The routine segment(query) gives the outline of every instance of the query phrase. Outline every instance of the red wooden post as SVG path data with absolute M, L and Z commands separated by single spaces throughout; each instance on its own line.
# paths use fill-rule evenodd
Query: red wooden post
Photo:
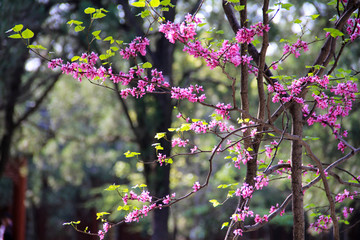
M 26 209 L 25 204 L 27 184 L 27 172 L 28 170 L 27 165 L 27 161 L 24 157 L 10 162 L 7 167 L 5 174 L 10 177 L 13 181 L 13 197 L 12 214 L 13 232 L 14 240 L 25 240 L 26 224 Z

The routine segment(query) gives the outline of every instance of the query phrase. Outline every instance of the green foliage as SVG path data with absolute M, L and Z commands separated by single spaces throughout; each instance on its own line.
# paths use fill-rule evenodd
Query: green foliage
M 323 30 L 330 33 L 331 36 L 335 38 L 339 36 L 343 36 L 344 35 L 340 30 L 333 28 L 324 28 Z

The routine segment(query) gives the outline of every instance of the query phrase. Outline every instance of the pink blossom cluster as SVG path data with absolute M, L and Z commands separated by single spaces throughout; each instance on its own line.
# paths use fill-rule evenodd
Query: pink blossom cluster
M 150 195 L 149 191 L 145 191 L 145 190 L 139 195 L 138 195 L 132 191 L 130 191 L 128 195 L 127 192 L 124 197 L 122 199 L 124 203 L 124 205 L 127 205 L 129 199 L 130 200 L 136 200 L 142 202 L 150 202 L 152 201 L 152 197 Z
M 269 212 L 270 214 L 274 212 L 279 208 L 279 204 L 277 202 L 276 206 L 271 206 L 271 207 Z M 285 209 L 284 209 L 280 212 L 280 216 L 283 216 L 284 212 L 285 214 Z
M 282 175 L 284 173 L 289 173 L 291 172 L 291 168 L 281 168 L 283 169 L 276 170 L 276 173 L 280 175 Z M 291 165 L 291 161 L 289 160 L 288 160 L 285 162 L 284 160 L 280 160 L 279 159 L 278 164 L 282 164 L 286 163 Z M 290 178 L 290 175 L 289 176 Z
M 349 214 L 351 214 L 353 212 L 354 208 L 350 208 L 344 207 L 342 211 L 343 213 L 344 218 L 348 218 Z
M 197 192 L 201 187 L 200 183 L 199 182 L 195 182 L 192 188 L 194 189 L 193 192 Z
M 231 104 L 224 105 L 226 104 L 222 103 L 219 103 L 215 106 L 217 107 L 215 110 L 216 113 L 222 116 L 223 119 L 230 119 L 229 113 L 229 109 L 233 108 L 232 107 Z
M 177 193 L 173 193 L 170 198 L 170 195 L 168 195 L 164 198 L 162 202 L 167 205 L 168 204 L 172 201 L 171 200 L 175 198 L 176 194 Z
M 347 116 L 352 108 L 353 103 L 355 100 L 355 95 L 358 91 L 357 84 L 351 81 L 348 81 L 344 83 L 339 83 L 336 85 L 329 87 L 329 77 L 325 76 L 321 77 L 317 76 L 309 76 L 293 80 L 290 86 L 285 86 L 278 82 L 276 82 L 272 85 L 268 85 L 268 91 L 275 94 L 271 100 L 275 103 L 281 101 L 284 103 L 292 101 L 303 104 L 303 113 L 307 120 L 308 124 L 311 125 L 316 122 L 321 123 L 324 127 L 328 125 L 335 128 L 334 134 L 336 134 L 341 125 L 336 123 L 339 117 L 343 117 Z M 309 84 L 317 84 L 324 89 L 330 89 L 330 92 L 336 96 L 328 96 L 324 91 L 317 94 L 313 93 L 312 96 L 316 104 L 316 108 L 323 110 L 328 110 L 323 114 L 318 114 L 314 111 L 310 111 L 308 105 L 304 103 L 304 99 L 299 96 L 305 86 Z M 346 147 L 344 143 L 340 142 L 337 148 L 343 152 Z M 266 148 L 266 152 L 268 157 L 270 156 L 271 152 L 270 148 Z M 309 116 L 310 112 L 311 112 L 311 116 Z
M 253 211 L 249 210 L 249 207 L 244 207 L 244 210 L 238 209 L 237 210 L 238 213 L 232 215 L 231 219 L 233 219 L 235 221 L 245 221 L 245 218 L 249 217 L 253 217 L 254 215 Z
M 199 23 L 201 23 L 201 19 L 194 17 L 190 14 L 186 14 L 185 21 L 180 24 L 176 24 L 169 21 L 165 24 L 161 24 L 159 27 L 159 32 L 161 32 L 165 34 L 165 38 L 167 38 L 171 43 L 175 43 L 177 41 L 184 43 L 188 42 L 188 41 L 193 39 L 196 35 L 196 28 Z
M 247 198 L 251 198 L 254 191 L 252 186 L 251 186 L 245 182 L 244 182 L 241 188 L 239 188 L 235 191 L 235 195 L 238 196 L 240 196 L 244 198 L 244 199 Z
M 298 38 L 297 42 L 291 45 L 285 44 L 283 53 L 284 55 L 289 53 L 294 54 L 297 59 L 301 54 L 300 53 L 301 48 L 304 52 L 305 52 L 309 50 L 308 47 L 308 43 L 299 39 Z
M 314 229 L 315 231 L 320 233 L 321 232 L 324 230 L 327 230 L 332 222 L 332 218 L 329 216 L 320 215 L 316 222 L 312 223 L 311 223 L 309 227 Z
M 237 155 L 237 156 L 234 160 L 234 166 L 239 169 L 241 168 L 241 163 L 245 164 L 244 165 L 253 158 L 247 150 L 242 147 L 241 142 L 237 142 L 234 146 L 229 147 L 229 150 L 234 151 Z M 231 144 L 231 142 L 228 143 Z
M 353 41 L 360 36 L 360 18 L 352 18 L 347 21 L 347 23 L 348 25 L 346 29 L 347 32 L 350 36 L 351 41 Z
M 145 37 L 136 37 L 129 45 L 129 47 L 127 47 L 124 49 L 120 50 L 120 55 L 124 57 L 123 58 L 128 60 L 131 57 L 135 58 L 136 57 L 138 52 L 143 56 L 147 55 L 146 54 L 146 46 L 150 45 L 149 44 L 149 40 Z
M 203 87 L 196 84 L 194 87 L 194 85 L 190 85 L 188 88 L 172 87 L 171 92 L 171 98 L 176 99 L 182 100 L 183 99 L 187 99 L 191 102 L 203 102 L 206 98 L 205 94 L 203 94 L 199 96 L 197 95 L 204 91 Z
M 206 122 L 202 121 L 197 121 L 192 123 L 191 122 L 190 129 L 191 130 L 192 130 L 196 133 L 206 133 L 208 129 L 208 124 Z
M 235 229 L 233 232 L 234 235 L 237 236 L 242 236 L 243 234 L 243 230 L 241 229 Z
M 219 132 L 229 132 L 235 130 L 235 127 L 232 125 L 230 125 L 226 122 L 218 120 L 211 120 L 208 126 L 208 130 L 214 129 L 213 130 L 215 131 L 217 129 L 221 131 Z
M 111 67 L 107 69 L 102 66 L 98 68 L 95 65 L 98 59 L 98 55 L 94 53 L 88 54 L 84 53 L 78 61 L 64 64 L 62 59 L 53 59 L 48 63 L 48 67 L 52 69 L 60 67 L 64 74 L 71 75 L 80 82 L 83 76 L 91 80 L 99 80 L 104 81 L 108 78 L 115 83 L 120 83 L 124 86 L 128 86 L 132 81 L 138 83 L 133 87 L 129 87 L 121 90 L 120 94 L 122 98 L 126 98 L 129 96 L 139 98 L 143 97 L 146 93 L 152 93 L 156 91 L 156 89 L 170 89 L 170 84 L 165 79 L 161 71 L 153 68 L 149 77 L 144 74 L 145 70 L 139 66 L 132 68 L 131 67 L 127 73 L 124 72 L 114 73 Z M 200 95 L 200 92 L 204 91 L 202 86 L 196 85 L 192 85 L 186 88 L 174 87 L 170 90 L 172 98 L 179 99 L 186 99 L 192 102 L 203 102 L 206 98 L 205 94 Z M 130 45 L 129 50 L 124 49 L 133 57 L 136 53 L 145 54 L 146 45 L 148 44 L 148 40 L 137 37 Z
M 265 149 L 265 153 L 268 158 L 271 158 L 272 154 L 273 148 L 269 147 L 271 146 L 266 146 Z
M 156 207 L 156 203 L 154 203 L 150 205 L 149 206 L 145 205 L 141 208 L 143 209 L 136 209 L 129 213 L 125 218 L 125 222 L 133 222 L 137 221 L 138 222 L 141 217 L 147 216 L 148 212 L 152 210 Z
M 172 147 L 178 146 L 181 147 L 185 147 L 189 142 L 189 140 L 188 139 L 184 140 L 183 140 L 180 138 L 176 138 L 172 139 Z
M 271 100 L 275 103 L 280 101 L 280 100 L 284 103 L 288 102 L 292 100 L 302 104 L 304 103 L 304 101 L 299 95 L 302 91 L 304 87 L 305 86 L 309 84 L 318 84 L 322 87 L 326 89 L 329 82 L 329 78 L 328 76 L 324 76 L 321 78 L 317 76 L 306 76 L 308 77 L 303 77 L 292 81 L 290 86 L 288 86 L 284 87 L 281 83 L 277 82 L 274 83 L 274 85 L 268 85 L 268 90 L 270 93 L 274 92 L 275 94 Z
M 257 190 L 261 190 L 261 189 L 269 184 L 269 178 L 267 176 L 263 175 L 258 175 L 254 178 L 255 182 L 255 187 Z
M 254 219 L 255 223 L 269 222 L 268 221 L 268 216 L 266 215 L 265 214 L 262 218 L 260 215 L 256 214 Z
M 166 160 L 167 156 L 164 154 L 158 153 L 157 157 L 158 158 L 157 161 L 157 163 L 158 161 L 161 167 L 165 162 L 166 164 Z
M 103 230 L 99 230 L 98 232 L 98 236 L 100 240 L 103 240 L 105 236 L 105 235 L 111 227 L 109 223 L 107 222 L 106 221 L 103 225 Z
M 253 57 L 247 55 L 241 56 L 239 43 L 243 43 L 243 41 L 250 43 L 256 35 L 262 36 L 264 31 L 269 31 L 269 25 L 264 26 L 261 22 L 253 26 L 249 29 L 244 28 L 239 30 L 236 38 L 238 43 L 230 43 L 228 40 L 224 40 L 221 47 L 218 51 L 214 50 L 209 50 L 209 48 L 203 46 L 199 40 L 195 40 L 196 32 L 196 25 L 202 21 L 197 18 L 194 18 L 187 14 L 186 20 L 180 24 L 176 24 L 169 21 L 165 24 L 160 25 L 159 31 L 165 34 L 165 37 L 172 43 L 178 41 L 185 44 L 183 51 L 197 58 L 203 58 L 206 62 L 210 69 L 214 69 L 215 67 L 219 66 L 221 61 L 225 63 L 229 62 L 237 66 L 241 64 L 249 64 Z M 257 69 L 250 69 L 250 71 L 255 73 Z
M 353 192 L 352 193 L 345 189 L 344 188 L 344 193 L 340 193 L 335 196 L 335 201 L 338 202 L 342 202 L 346 199 L 348 198 L 350 199 L 354 199 L 354 195 L 356 195 L 359 193 L 355 191 Z
M 311 116 L 307 121 L 309 125 L 311 125 L 316 122 L 320 123 L 324 126 L 329 125 L 335 128 L 336 132 L 340 128 L 340 124 L 336 124 L 338 117 L 343 117 L 348 116 L 353 104 L 355 100 L 355 93 L 358 91 L 356 83 L 349 81 L 345 83 L 338 83 L 337 85 L 330 88 L 330 92 L 334 93 L 337 97 L 329 97 L 323 92 L 319 95 L 312 94 L 318 106 L 322 109 L 327 109 L 326 113 L 317 115 L 314 111 Z M 307 105 L 304 105 L 303 109 L 304 115 L 310 114 L 310 112 Z
M 246 43 L 248 44 L 252 42 L 253 41 L 255 36 L 263 36 L 263 31 L 268 32 L 270 29 L 269 25 L 265 25 L 261 22 L 251 26 L 249 30 L 249 28 L 242 28 L 237 31 L 235 39 L 237 40 L 237 42 L 241 44 Z

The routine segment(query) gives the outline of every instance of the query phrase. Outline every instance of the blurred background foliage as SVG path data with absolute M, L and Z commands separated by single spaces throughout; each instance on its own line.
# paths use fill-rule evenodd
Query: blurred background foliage
M 90 238 L 78 234 L 70 227 L 64 227 L 62 223 L 80 219 L 84 225 L 96 231 L 99 223 L 95 221 L 97 212 L 105 211 L 112 212 L 108 220 L 115 222 L 125 216 L 116 209 L 122 201 L 117 194 L 103 190 L 110 184 L 117 184 L 129 187 L 146 182 L 143 164 L 133 158 L 125 158 L 123 153 L 127 151 L 141 151 L 120 101 L 114 91 L 93 85 L 84 80 L 80 83 L 71 78 L 54 73 L 48 70 L 44 61 L 29 53 L 22 43 L 7 38 L 5 32 L 16 24 L 22 23 L 37 33 L 34 41 L 51 49 L 50 57 L 60 56 L 68 59 L 87 50 L 86 36 L 82 33 L 76 33 L 65 24 L 69 19 L 77 19 L 89 23 L 82 10 L 90 6 L 109 10 L 107 17 L 95 23 L 93 30 L 101 29 L 103 36 L 109 36 L 129 42 L 139 33 L 139 28 L 146 27 L 146 22 L 135 16 L 139 9 L 131 9 L 131 14 L 137 22 L 130 26 L 126 20 L 128 1 L 103 0 L 99 1 L 20 1 L 5 0 L 0 3 L 0 54 L 0 119 L 0 130 L 3 142 L 11 134 L 8 156 L 12 159 L 24 155 L 28 160 L 28 185 L 26 195 L 27 223 L 26 239 L 86 239 Z M 222 239 L 226 230 L 220 230 L 222 223 L 228 221 L 237 199 L 231 199 L 215 209 L 208 200 L 215 199 L 222 204 L 229 190 L 216 188 L 221 184 L 232 184 L 242 180 L 244 176 L 244 169 L 235 169 L 230 161 L 220 156 L 215 160 L 212 184 L 192 198 L 170 207 L 169 230 L 172 239 Z M 324 36 L 323 28 L 332 26 L 328 20 L 336 13 L 326 0 L 288 1 L 295 5 L 288 11 L 281 10 L 271 23 L 269 52 L 267 62 L 277 61 L 282 54 L 283 40 L 293 42 L 300 36 L 306 41 L 312 41 L 315 36 Z M 230 101 L 230 84 L 218 68 L 210 72 L 203 61 L 182 54 L 182 46 L 176 45 L 173 53 L 172 74 L 173 81 L 182 87 L 195 82 L 204 86 L 209 101 L 213 103 Z M 170 171 L 170 192 L 176 192 L 178 197 L 189 191 L 195 181 L 203 181 L 207 173 L 207 154 L 194 158 L 184 156 L 175 159 Z M 198 14 L 209 23 L 201 29 L 201 36 L 209 41 L 224 38 L 230 39 L 235 37 L 224 16 L 220 1 L 206 1 Z M 255 193 L 252 203 L 255 213 L 266 214 L 271 206 L 283 200 L 291 190 L 286 180 L 272 179 L 272 187 Z M 341 156 L 331 133 L 320 126 L 307 129 L 305 135 L 320 138 L 316 141 L 311 141 L 311 145 L 320 158 L 330 163 Z M 316 42 L 310 45 L 310 51 L 298 58 L 291 57 L 281 64 L 277 74 L 301 77 L 306 74 L 306 66 L 312 64 L 322 43 Z M 278 218 L 260 232 L 247 235 L 249 239 L 288 239 L 291 233 L 292 218 L 289 212 Z M 109 234 L 108 239 L 148 239 L 152 234 L 150 218 L 146 218 L 134 225 L 123 225 Z M 185 102 L 174 103 L 175 109 L 172 114 L 172 126 L 177 127 L 182 122 L 174 116 L 180 111 L 186 116 L 208 120 L 213 111 Z M 351 116 L 341 122 L 349 132 L 349 141 L 356 146 L 360 145 L 360 129 L 358 107 L 357 103 Z M 359 69 L 359 44 L 353 43 L 344 53 L 344 58 L 339 64 L 342 69 Z M 12 181 L 4 173 L 0 181 L 0 205 L 3 210 L 12 204 Z M 175 21 L 181 21 L 185 13 L 194 11 L 199 1 L 177 1 Z M 260 21 L 262 1 L 249 1 L 249 17 L 251 24 Z M 316 188 L 305 193 L 305 201 L 317 202 L 319 206 L 326 206 L 326 197 Z M 191 136 L 194 142 L 211 150 L 217 139 L 207 136 Z M 131 99 L 127 100 L 131 120 L 139 119 L 139 104 Z M 148 97 L 141 101 L 147 114 L 155 114 L 155 98 Z M 341 166 L 359 175 L 359 158 L 355 157 L 353 161 Z M 252 81 L 250 86 L 251 104 L 256 110 L 257 98 L 256 81 Z M 112 60 L 117 70 L 125 70 L 130 66 L 116 55 Z M 90 49 L 97 52 L 105 52 L 109 46 L 106 42 L 96 42 Z M 141 129 L 153 134 L 156 116 Z M 277 159 L 288 160 L 288 149 L 285 144 L 278 154 Z M 334 194 L 344 191 L 333 181 L 332 188 Z M 324 209 L 309 209 L 308 220 L 313 220 L 311 213 Z M 359 211 L 358 202 L 345 202 Z M 9 131 L 7 120 L 10 115 L 13 128 Z M 311 14 L 321 14 L 315 21 L 311 21 Z M 344 231 L 343 235 L 351 239 L 351 231 Z M 326 237 L 326 233 L 321 236 L 307 236 L 311 239 Z M 301 24 L 289 24 L 297 19 L 301 19 Z M 239 70 L 229 68 L 233 74 L 239 74 Z M 160 37 L 155 34 L 148 37 L 154 40 Z M 350 222 L 354 223 L 359 219 L 356 215 Z M 183 151 L 176 148 L 171 153 Z M 238 116 L 232 116 L 234 123 Z M 1 151 L 6 151 L 3 144 Z

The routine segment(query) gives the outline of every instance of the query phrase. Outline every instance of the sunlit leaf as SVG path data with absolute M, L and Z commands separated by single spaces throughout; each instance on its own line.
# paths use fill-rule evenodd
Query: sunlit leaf
M 91 14 L 95 12 L 95 8 L 94 8 L 89 7 L 85 9 L 84 12 L 86 14 Z
M 19 34 L 13 34 L 8 37 L 10 38 L 17 39 L 21 38 L 21 35 Z
M 22 30 L 23 29 L 23 25 L 21 24 L 17 24 L 19 25 L 15 25 L 12 29 L 13 31 L 18 32 Z
M 334 28 L 324 28 L 323 30 L 330 33 L 331 36 L 335 38 L 339 36 L 343 36 L 345 34 L 343 33 L 339 30 Z
M 144 68 L 151 68 L 152 66 L 153 65 L 149 62 L 145 62 L 142 66 Z
M 149 4 L 151 8 L 152 6 L 154 8 L 159 6 L 160 5 L 160 1 L 158 0 L 151 0 Z
M 77 32 L 78 32 L 82 31 L 86 28 L 80 25 L 79 25 L 77 26 L 76 26 L 74 30 Z
M 229 224 L 229 222 L 224 222 L 222 225 L 221 229 L 222 229 L 228 226 Z
M 29 39 L 33 37 L 34 35 L 34 33 L 29 29 L 24 30 L 21 34 L 22 38 L 27 39 Z
M 140 1 L 132 3 L 131 4 L 132 6 L 137 7 L 145 7 L 145 0 L 140 0 Z
M 46 50 L 46 48 L 41 45 L 29 45 L 28 48 L 33 49 L 39 49 Z

